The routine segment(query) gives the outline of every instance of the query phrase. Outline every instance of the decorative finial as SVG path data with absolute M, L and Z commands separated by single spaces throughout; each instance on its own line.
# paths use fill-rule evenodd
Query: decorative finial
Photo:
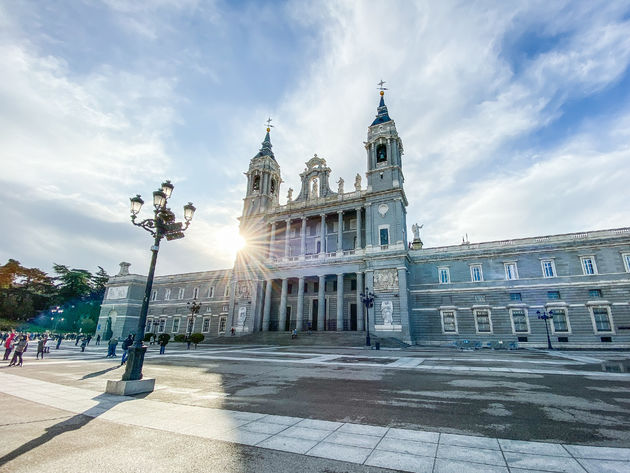
M 386 82 L 381 79 L 382 80 L 378 83 L 377 84 L 379 87 L 376 89 L 380 90 L 380 95 L 383 96 L 384 96 L 384 91 L 389 89 L 383 87 Z
M 266 120 L 267 126 L 266 131 L 269 132 L 270 132 L 270 128 L 274 126 L 272 124 L 271 126 L 272 119 L 269 117 L 267 121 Z

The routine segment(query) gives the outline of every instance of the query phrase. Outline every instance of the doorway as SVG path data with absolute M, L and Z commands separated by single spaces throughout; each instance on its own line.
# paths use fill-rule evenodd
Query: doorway
M 314 331 L 318 330 L 317 329 L 318 317 L 318 299 L 313 299 L 312 304 L 312 314 L 311 321 L 312 319 L 311 325 L 311 329 Z
M 357 304 L 351 304 L 350 307 L 350 330 L 353 331 L 357 331 Z
M 287 306 L 286 309 L 286 315 L 285 326 L 284 330 L 286 331 L 290 331 L 291 317 L 291 306 Z

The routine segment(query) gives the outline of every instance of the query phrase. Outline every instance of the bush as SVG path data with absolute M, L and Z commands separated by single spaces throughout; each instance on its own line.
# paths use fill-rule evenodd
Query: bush
M 171 337 L 170 334 L 165 333 L 161 333 L 158 337 L 158 342 L 162 345 L 166 345 L 169 341 Z
M 199 333 L 194 333 L 190 335 L 190 340 L 195 346 L 196 349 L 198 343 L 199 343 L 205 339 L 205 337 L 203 334 Z
M 143 340 L 145 342 L 150 342 L 154 335 L 153 333 L 145 333 Z
M 174 341 L 177 342 L 185 342 L 186 340 L 186 335 L 182 334 L 177 334 L 176 336 L 175 334 Z

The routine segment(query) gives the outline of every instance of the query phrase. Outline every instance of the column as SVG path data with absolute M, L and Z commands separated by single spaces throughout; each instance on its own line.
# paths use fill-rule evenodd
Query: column
M 286 313 L 287 301 L 288 279 L 283 277 L 282 282 L 282 288 L 280 304 L 278 320 L 278 331 L 285 331 L 286 325 Z
M 296 324 L 296 328 L 299 332 L 303 329 L 303 325 L 304 301 L 304 277 L 299 277 L 298 284 L 298 296 L 297 303 Z
M 303 256 L 305 255 L 306 237 L 306 221 L 307 221 L 306 217 L 302 217 L 301 236 L 301 244 L 300 255 Z
M 374 286 L 373 282 L 374 276 L 373 270 L 365 270 L 365 289 L 366 293 L 372 291 L 370 292 L 374 292 Z M 375 321 L 374 318 L 374 312 L 375 314 L 374 308 L 369 308 L 371 309 L 366 309 L 366 316 L 369 323 L 369 328 L 371 332 L 374 332 Z M 374 305 L 378 304 L 376 298 L 374 301 Z
M 362 220 L 362 208 L 360 207 L 354 210 L 356 210 L 356 223 L 357 227 L 356 232 L 356 249 L 361 249 L 362 247 L 362 236 L 361 232 Z
M 344 306 L 343 299 L 344 301 L 343 277 L 343 273 L 339 273 L 341 274 L 337 274 L 337 331 L 343 331 L 343 320 Z
M 326 247 L 325 249 L 326 243 L 326 215 L 324 214 L 320 214 L 321 220 L 321 230 L 320 232 L 321 236 L 320 253 L 323 254 L 326 252 Z
M 325 275 L 319 275 L 318 302 L 318 312 L 317 331 L 325 331 Z
M 289 253 L 289 248 L 290 228 L 291 220 L 287 218 L 286 222 L 285 239 L 284 257 L 288 259 Z
M 372 226 L 371 203 L 366 203 L 366 239 L 366 250 L 369 248 L 373 245 L 372 236 Z
M 272 279 L 268 279 L 266 282 L 266 286 L 264 304 L 263 318 L 262 331 L 269 331 L 270 319 L 271 300 L 272 292 Z
M 338 211 L 338 223 L 337 244 L 337 255 L 341 255 L 343 251 L 342 247 L 343 237 L 343 211 Z
M 403 266 L 398 268 L 399 289 L 400 309 L 400 316 L 401 320 L 403 341 L 411 343 L 410 329 L 409 324 L 408 295 L 407 290 L 407 268 Z
M 357 291 L 356 295 L 357 313 L 357 331 L 365 331 L 364 322 L 364 305 L 362 301 L 361 295 L 364 291 L 363 290 L 363 272 L 356 272 L 357 282 Z
M 275 256 L 274 255 L 274 248 L 276 229 L 276 222 L 272 222 L 271 227 L 271 232 L 269 246 L 269 257 Z

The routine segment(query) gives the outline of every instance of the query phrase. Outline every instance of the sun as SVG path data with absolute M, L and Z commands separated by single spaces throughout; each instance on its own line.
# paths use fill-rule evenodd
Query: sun
M 234 231 L 228 231 L 222 232 L 219 236 L 219 240 L 221 249 L 227 253 L 231 254 L 235 256 L 238 252 L 245 248 L 246 244 L 246 240 L 238 233 L 238 230 Z

